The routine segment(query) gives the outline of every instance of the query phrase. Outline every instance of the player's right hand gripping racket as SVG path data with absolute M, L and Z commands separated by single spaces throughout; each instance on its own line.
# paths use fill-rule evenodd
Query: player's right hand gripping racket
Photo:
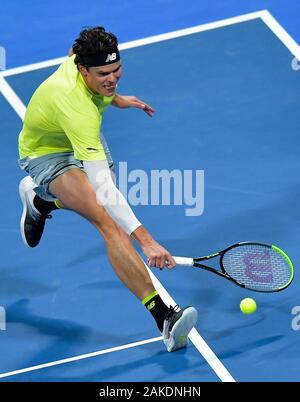
M 233 245 L 219 252 L 206 256 L 198 258 L 177 257 L 173 257 L 177 264 L 191 266 L 207 270 L 223 277 L 233 282 L 237 285 L 253 291 L 264 292 L 275 292 L 280 291 L 288 287 L 292 282 L 294 275 L 294 270 L 293 265 L 289 257 L 279 248 L 273 245 L 269 245 L 251 242 L 242 242 Z M 220 256 L 219 263 L 221 271 L 203 264 L 201 262 Z

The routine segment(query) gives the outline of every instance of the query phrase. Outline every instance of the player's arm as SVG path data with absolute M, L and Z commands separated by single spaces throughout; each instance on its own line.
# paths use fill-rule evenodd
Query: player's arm
M 155 112 L 155 110 L 149 105 L 134 96 L 127 96 L 116 94 L 111 104 L 119 108 L 125 108 L 134 107 L 140 109 L 142 109 L 148 116 L 152 117 Z
M 116 223 L 120 225 L 126 233 L 136 240 L 141 247 L 144 254 L 148 257 L 148 261 L 151 266 L 161 267 L 168 266 L 168 268 L 173 268 L 176 264 L 170 253 L 157 243 L 137 218 L 130 207 L 125 198 L 115 185 L 111 177 L 110 170 L 106 160 L 98 160 L 96 161 L 83 161 L 84 168 L 88 176 L 90 182 L 96 193 L 97 200 L 106 210 Z M 166 260 L 170 262 L 166 264 Z
M 153 240 L 151 236 L 137 219 L 126 200 L 116 187 L 111 177 L 111 173 L 99 137 L 99 117 L 97 113 L 94 113 L 94 108 L 84 110 L 80 110 L 80 105 L 74 104 L 70 98 L 63 98 L 58 101 L 57 107 L 57 111 L 54 118 L 57 124 L 68 137 L 73 147 L 75 158 L 82 161 L 89 180 L 96 193 L 96 196 L 100 203 L 107 211 L 114 221 L 118 223 L 128 235 L 132 236 L 140 245 L 144 253 L 148 258 L 150 265 L 158 267 L 168 266 L 170 268 L 174 267 L 176 264 L 169 252 Z M 170 260 L 170 264 L 166 264 L 166 260 Z

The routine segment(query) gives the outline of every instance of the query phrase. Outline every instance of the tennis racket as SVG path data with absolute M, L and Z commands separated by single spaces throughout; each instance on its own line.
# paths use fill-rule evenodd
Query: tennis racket
M 260 292 L 278 292 L 288 287 L 292 282 L 294 275 L 294 270 L 292 262 L 286 253 L 276 246 L 252 242 L 242 242 L 233 245 L 219 252 L 206 256 L 197 258 L 177 257 L 173 257 L 178 265 L 183 265 L 196 267 L 205 269 L 231 281 L 237 285 L 250 290 Z M 201 263 L 220 256 L 219 261 L 221 271 Z

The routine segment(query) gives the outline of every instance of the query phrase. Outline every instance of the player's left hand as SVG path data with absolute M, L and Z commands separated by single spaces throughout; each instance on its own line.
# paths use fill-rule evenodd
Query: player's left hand
M 120 108 L 125 108 L 134 107 L 140 109 L 142 109 L 147 115 L 151 117 L 154 115 L 155 111 L 152 107 L 139 99 L 137 97 L 133 96 L 116 95 L 112 103 L 116 106 Z

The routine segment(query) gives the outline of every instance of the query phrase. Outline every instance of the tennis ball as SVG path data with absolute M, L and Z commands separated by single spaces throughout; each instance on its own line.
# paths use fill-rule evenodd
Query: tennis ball
M 246 298 L 242 300 L 241 299 L 240 306 L 240 310 L 245 314 L 251 314 L 255 312 L 257 307 L 255 300 L 251 298 Z

